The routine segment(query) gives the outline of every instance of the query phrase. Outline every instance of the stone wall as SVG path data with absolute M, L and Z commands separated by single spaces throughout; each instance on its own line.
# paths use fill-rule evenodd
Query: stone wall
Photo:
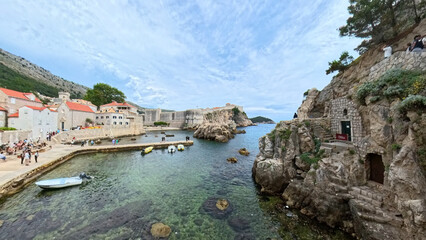
M 32 131 L 30 130 L 18 130 L 14 131 L 8 131 L 0 132 L 0 144 L 4 144 L 8 142 L 13 142 L 11 143 L 18 142 L 19 140 L 30 139 L 32 136 Z
M 396 52 L 388 58 L 383 59 L 383 60 L 370 68 L 370 72 L 368 77 L 368 81 L 372 81 L 375 80 L 385 73 L 389 69 L 399 68 L 409 70 L 422 70 L 426 69 L 426 50 L 421 53 L 416 53 L 410 52 L 408 53 L 400 51 L 401 52 Z
M 80 140 L 103 139 L 104 138 L 114 138 L 122 136 L 140 135 L 146 132 L 142 127 L 120 126 L 104 126 L 106 127 L 91 129 L 74 130 L 68 131 L 64 131 L 59 134 L 52 137 L 52 141 L 56 143 L 60 143 L 69 142 L 75 137 L 77 141 Z
M 330 118 L 331 116 L 331 132 L 334 137 L 338 133 L 342 133 L 341 125 L 341 121 L 351 121 L 351 132 L 352 142 L 357 143 L 361 141 L 362 135 L 362 120 L 360 115 L 353 102 L 348 99 L 344 97 L 342 98 L 335 99 L 331 101 Z

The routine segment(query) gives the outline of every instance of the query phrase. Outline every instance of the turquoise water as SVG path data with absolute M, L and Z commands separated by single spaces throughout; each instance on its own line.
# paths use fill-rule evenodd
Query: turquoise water
M 152 239 L 150 228 L 153 223 L 161 222 L 170 226 L 172 230 L 169 239 L 322 239 L 331 239 L 322 228 L 305 222 L 294 213 L 294 217 L 284 217 L 289 214 L 274 210 L 283 203 L 277 198 L 260 196 L 251 176 L 253 162 L 258 152 L 258 138 L 271 131 L 274 125 L 260 125 L 246 128 L 247 134 L 240 134 L 228 143 L 218 143 L 210 141 L 194 139 L 194 145 L 172 155 L 165 150 L 156 150 L 144 156 L 138 151 L 84 155 L 76 157 L 42 176 L 39 180 L 77 175 L 83 171 L 96 178 L 79 186 L 51 191 L 42 190 L 33 184 L 0 204 L 0 220 L 4 222 L 0 228 L 0 239 Z M 220 198 L 228 199 L 231 210 L 227 216 L 211 215 L 206 207 L 208 202 L 215 201 Z M 137 137 L 133 142 L 150 142 L 162 140 L 159 132 Z M 187 135 L 192 136 L 192 132 L 178 131 L 166 131 L 176 136 L 166 139 L 171 141 L 184 140 Z M 247 156 L 238 155 L 238 150 L 243 147 L 247 148 L 251 154 Z M 236 157 L 239 163 L 231 164 L 225 160 L 230 157 Z M 123 138 L 121 143 L 132 142 L 129 138 Z M 331 238 L 337 239 L 331 232 Z

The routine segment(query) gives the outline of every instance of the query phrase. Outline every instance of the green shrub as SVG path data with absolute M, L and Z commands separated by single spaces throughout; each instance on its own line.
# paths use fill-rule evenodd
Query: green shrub
M 306 120 L 305 119 L 304 123 L 306 127 L 310 127 L 311 124 L 310 121 Z
M 400 113 L 404 113 L 408 111 L 425 111 L 426 109 L 426 96 L 416 95 L 411 95 L 406 98 L 400 103 L 399 103 L 397 107 L 400 112 Z
M 306 97 L 309 93 L 309 89 L 307 90 L 303 93 L 303 97 Z
M 397 151 L 397 152 L 401 149 L 401 145 L 400 145 L 396 143 L 395 143 L 391 145 L 392 150 Z
M 355 154 L 355 150 L 351 149 L 349 149 L 349 151 L 350 155 L 354 155 Z
M 370 98 L 370 103 L 374 103 L 379 101 L 381 98 L 380 96 L 375 96 Z
M 154 126 L 166 126 L 170 125 L 166 122 L 158 121 L 159 122 L 154 122 Z
M 426 95 L 426 72 L 407 70 L 393 69 L 388 71 L 384 74 L 378 79 L 371 82 L 367 82 L 358 87 L 356 94 L 356 98 L 360 104 L 366 105 L 365 98 L 372 95 L 371 102 L 375 102 L 385 97 L 386 99 L 390 100 L 398 98 L 403 99 L 410 95 L 417 95 L 415 94 Z
M 11 131 L 16 130 L 16 128 L 10 127 L 0 127 L 0 131 Z
M 236 107 L 235 106 L 232 110 L 235 116 L 236 115 L 240 113 L 240 110 Z
M 275 133 L 276 135 L 276 130 L 275 129 L 273 130 L 269 133 L 267 135 L 269 139 L 273 142 L 275 142 L 275 137 L 276 137 Z
M 285 129 L 282 129 L 278 131 L 279 133 L 279 137 L 280 135 L 281 140 L 287 141 L 290 137 L 292 132 L 289 128 Z

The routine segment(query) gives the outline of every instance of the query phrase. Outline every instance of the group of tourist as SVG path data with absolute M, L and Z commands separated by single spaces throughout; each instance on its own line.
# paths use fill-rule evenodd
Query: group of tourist
M 21 165 L 25 163 L 25 166 L 29 166 L 29 163 L 31 163 L 32 152 L 31 149 L 24 149 L 24 151 L 18 157 L 22 158 L 21 159 Z M 38 161 L 39 151 L 37 150 L 34 155 L 34 158 L 36 164 Z
M 426 35 L 420 36 L 422 35 L 416 35 L 414 38 L 413 42 L 409 43 L 407 43 L 407 46 L 406 53 L 414 52 L 419 53 L 425 51 L 424 48 L 424 47 L 426 44 Z M 391 56 L 392 54 L 392 47 L 389 45 L 385 45 L 382 50 L 384 51 L 384 58 L 387 58 Z
M 31 161 L 31 157 L 34 156 L 35 163 L 37 163 L 38 162 L 39 150 L 32 150 L 32 149 L 46 146 L 47 144 L 40 139 L 39 137 L 37 141 L 33 141 L 30 137 L 30 139 L 25 139 L 14 143 L 8 142 L 7 143 L 2 145 L 1 148 L 4 151 L 0 151 L 0 159 L 4 160 L 5 162 L 7 158 L 6 155 L 17 155 L 17 157 L 21 159 L 21 164 L 25 164 L 27 167 Z

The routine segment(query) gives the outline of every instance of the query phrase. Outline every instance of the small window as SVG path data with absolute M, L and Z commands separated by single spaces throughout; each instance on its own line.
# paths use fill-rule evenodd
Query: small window
M 116 122 L 112 123 L 115 125 L 118 123 Z
M 128 121 L 127 123 L 126 121 L 126 125 L 129 125 Z
M 113 115 L 113 119 L 116 119 L 118 117 L 114 116 Z
M 105 117 L 101 116 L 101 120 L 102 119 Z
M 119 119 L 122 119 L 122 116 L 119 116 Z
M 109 116 L 106 116 L 106 119 L 109 119 Z
M 122 122 L 119 122 L 120 125 L 122 125 Z
M 15 104 L 15 98 L 10 98 L 10 102 L 13 104 Z
M 96 119 L 99 119 L 98 115 L 97 117 L 96 115 Z
M 344 109 L 343 111 L 343 115 L 346 116 L 347 116 L 348 112 L 347 109 Z

